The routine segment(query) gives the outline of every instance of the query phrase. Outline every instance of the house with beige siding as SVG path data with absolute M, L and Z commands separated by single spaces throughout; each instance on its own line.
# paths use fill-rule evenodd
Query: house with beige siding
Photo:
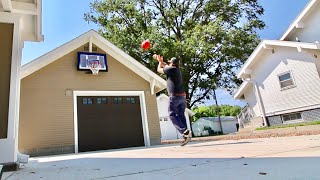
M 263 40 L 254 51 L 245 63 L 237 75 L 243 82 L 239 88 L 234 94 L 234 98 L 245 101 L 248 105 L 239 117 L 242 127 L 248 125 L 253 122 L 258 126 L 268 125 L 269 126 L 311 121 L 320 120 L 320 25 L 320 0 L 311 0 L 302 12 L 279 40 Z
M 4 171 L 15 170 L 19 162 L 18 141 L 19 110 L 20 82 L 19 74 L 20 74 L 22 54 L 23 45 L 25 41 L 38 42 L 43 40 L 42 31 L 42 0 L 0 0 L 0 65 L 1 69 L 0 74 L 0 166 L 4 164 Z
M 166 83 L 163 79 L 101 36 L 95 30 L 90 30 L 82 35 L 23 66 L 21 72 L 21 91 L 19 137 L 19 151 L 33 156 L 83 152 L 155 145 L 160 144 L 161 138 L 156 93 L 166 88 Z M 99 54 L 105 56 L 107 69 L 94 75 L 88 70 L 79 70 L 79 52 Z

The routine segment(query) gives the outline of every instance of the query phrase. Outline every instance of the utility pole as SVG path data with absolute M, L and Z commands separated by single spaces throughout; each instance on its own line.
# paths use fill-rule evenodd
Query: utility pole
M 221 120 L 219 106 L 217 100 L 216 91 L 215 93 L 216 89 L 214 89 L 213 94 L 214 92 L 215 105 L 216 103 L 217 111 L 216 112 L 218 116 L 218 120 L 220 125 L 221 133 L 223 133 L 222 123 Z

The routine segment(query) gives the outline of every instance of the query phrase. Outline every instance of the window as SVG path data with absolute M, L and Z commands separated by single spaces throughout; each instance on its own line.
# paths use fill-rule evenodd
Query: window
M 161 122 L 162 121 L 168 121 L 168 118 L 166 117 L 162 118 L 159 118 Z
M 290 114 L 282 115 L 282 119 L 285 123 L 287 121 L 302 120 L 302 118 L 301 113 L 293 113 L 295 114 Z
M 93 102 L 92 98 L 83 98 L 83 104 L 93 104 Z
M 113 103 L 116 104 L 121 104 L 122 102 L 122 98 L 118 97 L 114 97 L 116 98 L 113 98 Z
M 129 104 L 135 104 L 136 103 L 135 98 L 126 98 L 126 102 Z
M 293 81 L 291 72 L 289 72 L 279 75 L 278 76 L 280 84 L 281 89 L 283 89 L 292 87 L 296 86 L 294 85 L 294 81 Z
M 97 104 L 107 104 L 107 98 L 97 98 Z

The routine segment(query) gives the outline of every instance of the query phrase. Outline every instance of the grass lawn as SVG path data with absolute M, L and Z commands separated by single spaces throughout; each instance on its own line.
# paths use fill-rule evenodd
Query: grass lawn
M 292 127 L 303 126 L 316 125 L 320 125 L 320 121 L 315 121 L 311 122 L 301 123 L 293 124 L 283 125 L 277 126 L 265 127 L 257 128 L 254 130 L 266 130 L 271 129 L 286 128 Z

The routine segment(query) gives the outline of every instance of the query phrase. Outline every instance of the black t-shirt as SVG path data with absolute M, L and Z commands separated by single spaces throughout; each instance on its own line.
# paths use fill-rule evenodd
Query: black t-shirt
M 167 90 L 169 94 L 173 94 L 182 93 L 184 92 L 182 84 L 182 75 L 180 69 L 178 67 L 170 66 L 165 66 L 163 70 L 164 72 L 167 76 Z

